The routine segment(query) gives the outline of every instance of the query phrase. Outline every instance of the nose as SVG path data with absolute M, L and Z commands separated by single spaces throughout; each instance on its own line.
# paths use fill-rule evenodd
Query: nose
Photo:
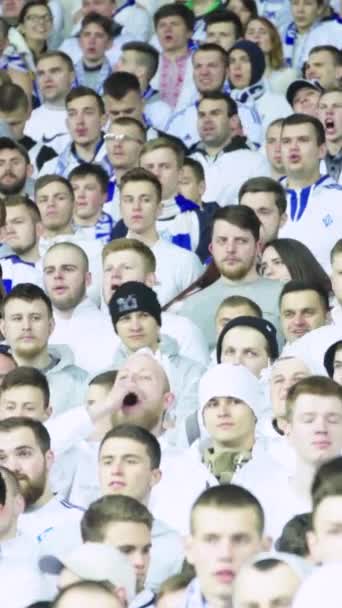
M 139 331 L 141 328 L 141 322 L 139 318 L 133 318 L 131 322 L 131 329 L 135 331 Z
M 140 552 L 136 552 L 134 555 L 133 559 L 134 567 L 137 571 L 141 572 L 145 568 L 145 564 L 144 557 Z
M 306 325 L 305 320 L 301 312 L 297 312 L 294 317 L 293 320 L 293 324 L 298 327 L 302 327 Z

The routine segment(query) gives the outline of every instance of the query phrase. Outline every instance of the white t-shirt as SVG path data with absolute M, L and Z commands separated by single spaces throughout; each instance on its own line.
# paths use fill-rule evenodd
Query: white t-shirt
M 70 136 L 67 130 L 66 123 L 66 108 L 49 106 L 48 104 L 43 104 L 37 108 L 35 108 L 25 126 L 24 133 L 35 141 L 43 140 L 43 142 L 53 148 L 60 154 L 70 140 Z

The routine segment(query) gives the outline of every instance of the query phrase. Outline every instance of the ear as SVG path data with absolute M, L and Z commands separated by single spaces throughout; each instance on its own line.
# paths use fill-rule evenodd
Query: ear
M 43 225 L 41 221 L 40 221 L 36 223 L 36 236 L 37 240 L 41 238 L 43 235 L 44 229 Z
M 45 455 L 46 464 L 47 466 L 47 470 L 50 471 L 55 461 L 55 457 L 53 452 L 50 450 L 48 450 Z
M 185 555 L 188 562 L 192 565 L 194 564 L 195 550 L 193 537 L 190 535 L 185 538 L 184 543 Z
M 268 536 L 263 536 L 261 542 L 261 550 L 266 552 L 271 551 L 273 543 L 272 538 Z
M 5 336 L 5 322 L 3 318 L 1 318 L 0 321 L 0 331 L 3 336 Z
M 48 420 L 52 414 L 52 410 L 53 412 L 51 405 L 49 404 L 47 408 L 44 410 L 45 416 L 45 417 L 44 421 Z
M 263 251 L 263 244 L 261 239 L 256 242 L 256 254 L 257 256 L 261 256 Z
M 49 338 L 53 332 L 55 328 L 55 321 L 53 317 L 52 316 L 49 320 Z
M 165 393 L 163 398 L 164 404 L 164 411 L 166 411 L 170 409 L 174 403 L 175 401 L 175 396 L 172 392 L 168 392 L 166 393 Z
M 92 276 L 91 272 L 87 272 L 85 276 L 85 282 L 87 287 L 89 287 L 92 283 Z
M 327 149 L 326 144 L 323 144 L 319 146 L 319 158 L 320 160 L 324 159 L 327 153 Z
M 317 564 L 319 564 L 321 560 L 320 558 L 318 546 L 317 539 L 316 535 L 314 531 L 310 530 L 311 531 L 306 532 L 306 539 L 309 550 L 309 554 L 312 560 Z
M 213 246 L 211 241 L 208 246 L 208 250 L 212 255 L 213 250 Z
M 151 288 L 153 288 L 157 283 L 157 281 L 156 276 L 154 272 L 148 272 L 146 276 L 144 282 L 145 285 Z
M 285 225 L 288 219 L 288 216 L 286 212 L 284 213 L 280 216 L 280 221 L 279 228 Z
M 33 168 L 32 164 L 28 164 L 26 172 L 27 177 L 31 177 L 33 173 Z
M 160 482 L 162 475 L 162 473 L 160 469 L 153 469 L 152 472 L 151 482 L 150 486 L 151 488 L 158 484 Z

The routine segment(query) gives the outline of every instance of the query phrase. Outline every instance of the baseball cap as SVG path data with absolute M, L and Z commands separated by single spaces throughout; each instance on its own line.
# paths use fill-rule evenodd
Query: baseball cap
M 245 366 L 239 365 L 233 365 L 229 363 L 222 363 L 209 368 L 202 377 L 199 384 L 199 406 L 202 411 L 210 399 L 221 397 L 231 397 L 243 401 L 250 407 L 257 418 L 262 414 L 262 398 L 260 386 L 257 379 Z
M 321 93 L 325 90 L 323 88 L 318 81 L 312 80 L 303 79 L 299 79 L 292 82 L 287 89 L 286 93 L 286 97 L 288 102 L 292 107 L 294 98 L 298 91 L 303 88 L 309 88 L 317 91 Z
M 63 567 L 67 568 L 77 576 L 85 580 L 100 581 L 107 581 L 116 587 L 123 587 L 126 591 L 128 602 L 132 601 L 135 596 L 136 582 L 135 572 L 128 558 L 112 546 L 103 543 L 87 542 L 69 552 L 63 555 L 45 555 L 39 561 L 39 566 L 41 571 L 46 574 L 57 575 L 62 571 Z

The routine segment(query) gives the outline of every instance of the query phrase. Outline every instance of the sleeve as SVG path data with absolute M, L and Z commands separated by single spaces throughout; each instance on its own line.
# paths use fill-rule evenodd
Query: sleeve
M 94 431 L 94 425 L 85 407 L 80 406 L 48 420 L 45 424 L 51 438 L 52 450 L 57 457 L 68 450 L 81 440 L 85 439 Z

